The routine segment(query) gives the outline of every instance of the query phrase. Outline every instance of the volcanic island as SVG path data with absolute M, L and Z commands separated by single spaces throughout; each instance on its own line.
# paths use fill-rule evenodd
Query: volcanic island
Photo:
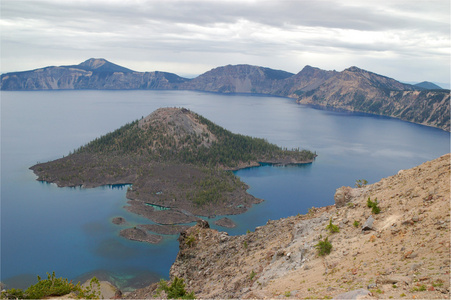
M 307 150 L 293 149 L 289 151 L 262 139 L 232 133 L 201 116 L 185 108 L 159 108 L 148 116 L 125 125 L 118 129 L 92 141 L 60 159 L 34 165 L 30 169 L 38 176 L 37 180 L 55 184 L 59 187 L 76 187 L 91 188 L 106 185 L 131 185 L 127 190 L 128 205 L 123 207 L 133 213 L 141 215 L 156 223 L 154 226 L 140 226 L 122 230 L 121 235 L 127 238 L 155 243 L 160 241 L 147 231 L 174 234 L 186 228 L 180 224 L 188 224 L 196 221 L 201 217 L 214 217 L 218 215 L 231 215 L 245 213 L 252 205 L 264 201 L 247 193 L 248 186 L 233 174 L 233 170 L 258 166 L 264 163 L 283 165 L 312 163 L 317 154 Z M 169 225 L 174 228 L 169 230 L 160 225 Z

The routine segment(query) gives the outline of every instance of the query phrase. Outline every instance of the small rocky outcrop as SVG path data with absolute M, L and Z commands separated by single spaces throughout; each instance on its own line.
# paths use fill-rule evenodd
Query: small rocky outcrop
M 232 228 L 236 227 L 236 224 L 230 219 L 226 217 L 220 219 L 216 221 L 215 220 L 215 224 L 219 226 L 228 228 Z
M 112 219 L 112 223 L 118 225 L 122 225 L 127 224 L 126 220 L 122 217 L 116 217 Z
M 352 192 L 352 188 L 348 186 L 344 186 L 342 187 L 337 189 L 335 194 L 334 197 L 336 207 L 339 208 L 344 206 L 350 201 L 352 197 L 351 192 Z
M 145 230 L 139 228 L 133 227 L 135 228 L 130 228 L 121 230 L 119 234 L 121 236 L 130 240 L 138 241 L 143 242 L 147 242 L 152 244 L 156 244 L 160 242 L 163 238 L 160 236 L 147 233 Z

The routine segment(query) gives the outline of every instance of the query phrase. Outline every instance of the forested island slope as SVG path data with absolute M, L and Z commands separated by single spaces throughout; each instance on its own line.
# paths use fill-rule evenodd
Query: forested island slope
M 90 89 L 109 90 L 136 89 L 159 90 L 193 90 L 224 93 L 239 93 L 271 95 L 295 98 L 300 103 L 311 104 L 328 108 L 336 108 L 388 116 L 450 131 L 450 92 L 430 83 L 425 82 L 415 85 L 405 84 L 390 78 L 373 73 L 354 67 L 349 68 L 341 72 L 323 70 L 306 65 L 299 73 L 295 74 L 281 70 L 243 64 L 239 65 L 229 65 L 215 68 L 192 79 L 184 78 L 172 73 L 156 71 L 152 72 L 137 72 L 112 63 L 104 59 L 92 58 L 78 65 L 51 67 L 21 72 L 14 72 L 1 75 L 0 90 L 47 90 L 62 89 L 69 90 Z
M 196 220 L 198 216 L 208 216 L 244 213 L 251 205 L 263 201 L 246 193 L 247 186 L 236 177 L 229 170 L 258 165 L 262 162 L 278 164 L 290 164 L 311 163 L 317 155 L 309 151 L 296 149 L 285 150 L 264 140 L 232 133 L 195 113 L 183 108 L 161 108 L 146 117 L 128 124 L 81 147 L 68 156 L 50 162 L 37 164 L 31 167 L 40 181 L 55 183 L 59 186 L 72 186 L 93 187 L 110 184 L 132 184 L 127 193 L 130 206 L 125 207 L 131 211 L 144 216 L 157 223 L 164 224 L 189 223 Z

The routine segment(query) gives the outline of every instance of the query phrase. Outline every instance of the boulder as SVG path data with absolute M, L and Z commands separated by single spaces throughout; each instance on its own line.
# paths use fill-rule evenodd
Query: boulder
M 209 223 L 206 220 L 200 219 L 198 220 L 197 221 L 197 226 L 201 227 L 199 228 L 203 228 L 205 229 L 210 228 L 210 227 Z
M 98 293 L 100 292 L 100 299 L 118 299 L 117 297 L 122 295 L 122 293 L 119 289 L 109 282 L 107 281 L 99 281 L 98 285 L 94 283 L 92 286 L 92 291 Z M 82 288 L 85 288 L 90 287 L 91 279 L 86 281 L 86 282 L 82 284 Z
M 336 207 L 339 208 L 345 206 L 351 199 L 351 194 L 352 188 L 348 186 L 342 186 L 336 190 L 334 197 Z
M 362 231 L 373 230 L 373 222 L 375 221 L 372 215 L 366 220 L 366 221 L 364 225 L 362 227 Z

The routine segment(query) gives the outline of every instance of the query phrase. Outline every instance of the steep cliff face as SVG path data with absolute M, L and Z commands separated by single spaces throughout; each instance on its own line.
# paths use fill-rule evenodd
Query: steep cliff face
M 414 86 L 401 83 L 393 79 L 369 72 L 355 67 L 352 67 L 342 72 L 338 73 L 320 85 L 315 89 L 299 94 L 298 103 L 309 104 L 344 109 L 394 117 L 407 121 L 440 128 L 449 131 L 450 129 L 450 94 L 448 90 L 419 90 Z
M 194 291 L 198 298 L 320 298 L 331 297 L 348 298 L 351 291 L 369 298 L 450 298 L 450 154 L 408 170 L 402 170 L 396 175 L 383 179 L 379 182 L 358 188 L 344 187 L 338 189 L 335 198 L 337 205 L 321 208 L 312 208 L 308 214 L 295 216 L 270 222 L 243 236 L 229 236 L 225 233 L 210 229 L 204 221 L 182 233 L 179 238 L 180 250 L 170 272 L 171 278 L 179 277 L 184 279 L 187 291 Z M 151 297 L 155 286 L 129 293 L 129 298 L 140 298 Z M 318 244 L 326 239 L 333 245 L 330 254 L 319 257 Z M 368 206 L 368 199 L 377 203 L 381 213 L 375 214 Z M 338 226 L 339 232 L 333 234 L 327 226 L 331 224 Z

